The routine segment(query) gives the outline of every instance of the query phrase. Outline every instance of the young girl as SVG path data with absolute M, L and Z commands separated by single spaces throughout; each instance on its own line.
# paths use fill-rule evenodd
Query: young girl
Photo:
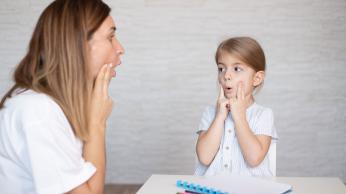
M 106 121 L 112 110 L 112 101 L 108 92 L 109 83 L 115 75 L 115 67 L 120 64 L 120 56 L 124 51 L 115 34 L 116 26 L 110 14 L 110 8 L 100 0 L 54 0 L 42 13 L 35 28 L 26 54 L 17 67 L 14 74 L 14 85 L 0 101 L 0 193 L 7 194 L 59 194 L 63 193 L 76 194 L 103 194 L 105 175 L 105 137 Z
M 262 49 L 258 43 L 253 39 L 248 37 L 235 37 L 222 42 L 217 49 L 215 57 L 218 70 L 218 81 L 220 85 L 219 94 L 216 107 L 212 106 L 206 108 L 203 114 L 198 131 L 199 135 L 196 146 L 196 150 L 198 158 L 198 162 L 195 174 L 200 175 L 235 174 L 239 175 L 262 176 L 271 176 L 274 174 L 269 170 L 268 150 L 272 141 L 277 139 L 277 135 L 275 130 L 272 110 L 256 104 L 253 96 L 254 90 L 263 84 L 265 73 L 265 57 Z

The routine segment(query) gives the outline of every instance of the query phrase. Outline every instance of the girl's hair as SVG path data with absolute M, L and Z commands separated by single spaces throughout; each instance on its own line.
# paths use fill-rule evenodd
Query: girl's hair
M 29 89 L 49 95 L 62 109 L 66 116 L 76 136 L 82 140 L 87 140 L 89 133 L 88 129 L 89 107 L 89 103 L 93 81 L 89 77 L 90 72 L 89 68 L 87 52 L 88 42 L 92 37 L 93 33 L 98 29 L 105 19 L 109 16 L 110 10 L 109 6 L 100 0 L 54 0 L 43 12 L 39 18 L 31 38 L 27 53 L 20 62 L 15 70 L 13 77 L 15 83 L 13 87 L 5 94 L 0 103 L 0 108 L 2 108 L 7 98 L 10 98 L 14 91 L 18 89 Z
M 225 53 L 232 55 L 237 58 L 244 62 L 256 71 L 256 72 L 261 71 L 265 71 L 266 66 L 265 61 L 265 56 L 263 51 L 261 47 L 257 41 L 252 38 L 248 37 L 234 37 L 221 42 L 217 49 L 215 57 L 216 63 L 218 64 L 220 56 Z

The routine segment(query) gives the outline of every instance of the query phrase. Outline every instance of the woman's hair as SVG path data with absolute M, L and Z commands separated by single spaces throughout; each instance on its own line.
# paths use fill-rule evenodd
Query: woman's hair
M 37 92 L 47 94 L 61 107 L 67 118 L 76 136 L 83 140 L 87 140 L 89 133 L 88 129 L 89 107 L 89 103 L 93 81 L 90 78 L 90 73 L 88 61 L 87 45 L 93 34 L 110 14 L 110 7 L 100 0 L 54 0 L 43 12 L 39 18 L 31 38 L 27 53 L 16 68 L 13 77 L 15 84 L 5 95 L 0 102 L 0 109 L 4 106 L 6 99 L 11 97 L 12 93 L 18 89 L 31 89 Z
M 244 62 L 257 72 L 260 71 L 265 71 L 266 66 L 265 61 L 265 56 L 263 51 L 261 47 L 257 41 L 252 38 L 248 37 L 234 37 L 221 42 L 217 49 L 215 56 L 216 63 L 218 64 L 220 56 L 225 53 L 232 55 L 240 60 Z

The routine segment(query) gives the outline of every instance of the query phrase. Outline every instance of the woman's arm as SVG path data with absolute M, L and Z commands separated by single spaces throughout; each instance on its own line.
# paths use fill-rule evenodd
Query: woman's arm
M 111 112 L 112 108 L 112 100 L 108 94 L 108 88 L 111 77 L 111 65 L 104 65 L 101 69 L 96 79 L 95 84 L 92 95 L 90 110 L 89 127 L 89 139 L 84 143 L 83 152 L 83 156 L 85 160 L 91 162 L 95 166 L 97 170 L 95 174 L 86 182 L 70 191 L 69 194 L 102 194 L 104 189 L 105 175 L 106 158 L 105 151 L 105 137 L 106 121 Z

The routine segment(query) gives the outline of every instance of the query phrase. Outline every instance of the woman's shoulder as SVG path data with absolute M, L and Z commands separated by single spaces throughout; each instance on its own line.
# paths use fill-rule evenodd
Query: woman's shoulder
M 57 104 L 46 94 L 42 93 L 40 93 L 29 89 L 27 90 L 20 90 L 14 91 L 14 93 L 11 98 L 6 99 L 5 108 L 8 103 L 9 108 L 10 106 L 26 108 L 32 107 L 33 108 L 39 109 L 46 106 L 53 106 Z
M 46 117 L 52 114 L 53 114 L 60 109 L 56 102 L 50 97 L 46 94 L 42 93 L 39 93 L 29 89 L 30 90 L 19 90 L 15 91 L 11 98 L 7 99 L 4 105 L 4 110 L 7 111 L 14 113 L 18 116 L 31 117 L 40 116 L 42 119 L 42 117 Z

